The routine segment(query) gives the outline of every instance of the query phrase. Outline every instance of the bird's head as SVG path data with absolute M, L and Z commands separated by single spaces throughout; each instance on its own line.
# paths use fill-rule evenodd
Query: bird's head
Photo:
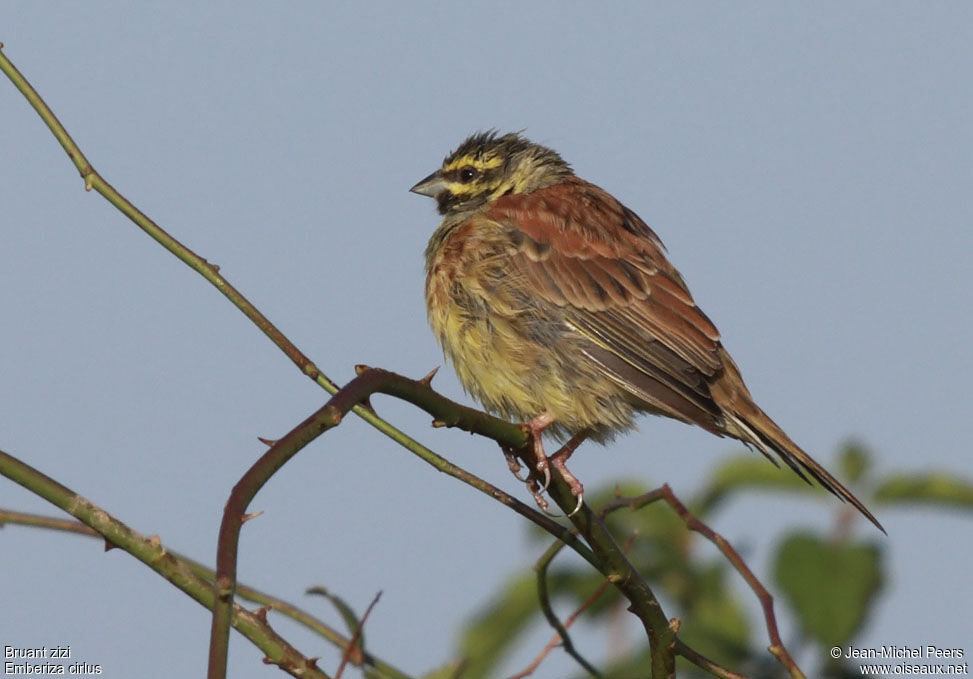
M 570 166 L 553 150 L 533 143 L 517 133 L 509 133 L 501 136 L 493 131 L 473 134 L 443 160 L 442 167 L 412 187 L 411 191 L 437 199 L 439 212 L 444 215 L 464 213 L 475 209 L 504 195 L 525 193 L 551 185 L 572 173 Z

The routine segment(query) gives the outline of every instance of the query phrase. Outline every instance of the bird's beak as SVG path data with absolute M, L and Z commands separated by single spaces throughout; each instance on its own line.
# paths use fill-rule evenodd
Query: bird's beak
M 435 197 L 442 192 L 446 190 L 445 182 L 440 171 L 436 171 L 425 178 L 412 187 L 410 191 L 424 196 Z

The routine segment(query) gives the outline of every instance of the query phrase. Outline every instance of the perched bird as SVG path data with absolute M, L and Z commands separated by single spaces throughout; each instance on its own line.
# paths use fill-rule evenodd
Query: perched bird
M 774 461 L 776 455 L 807 482 L 808 475 L 838 497 L 849 502 L 881 530 L 881 525 L 855 496 L 804 451 L 756 405 L 712 322 L 697 306 L 657 235 L 631 210 L 601 188 L 578 177 L 558 153 L 516 134 L 474 133 L 443 160 L 442 167 L 412 187 L 413 192 L 435 198 L 443 219 L 426 246 L 426 299 L 429 322 L 465 389 L 491 413 L 522 421 L 534 440 L 535 471 L 549 475 L 549 464 L 559 471 L 581 503 L 583 486 L 564 466 L 573 449 L 587 437 L 603 442 L 633 427 L 634 416 L 642 412 L 667 416 L 746 443 Z M 545 429 L 569 443 L 548 459 L 540 441 Z

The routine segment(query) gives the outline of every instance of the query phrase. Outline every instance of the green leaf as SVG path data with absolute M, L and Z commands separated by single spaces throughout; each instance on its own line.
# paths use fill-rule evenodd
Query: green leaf
M 734 492 L 756 488 L 804 492 L 813 491 L 817 488 L 806 483 L 789 469 L 776 467 L 760 455 L 749 454 L 731 457 L 718 466 L 700 500 L 691 507 L 700 516 L 706 515 L 721 501 Z
M 422 675 L 422 679 L 459 679 L 464 676 L 463 672 L 465 663 L 460 662 L 451 662 L 428 672 Z
M 925 503 L 967 508 L 973 507 L 973 483 L 956 475 L 943 472 L 937 473 L 915 474 L 906 475 L 902 474 L 889 477 L 879 486 L 875 494 L 875 500 L 887 504 Z
M 539 613 L 536 577 L 532 573 L 513 577 L 505 589 L 496 595 L 489 606 L 480 612 L 467 624 L 459 643 L 460 654 L 466 661 L 462 675 L 463 679 L 480 679 L 494 676 L 496 667 L 510 649 L 513 644 L 519 640 L 525 627 Z
M 718 560 L 709 565 L 693 568 L 691 598 L 684 602 L 686 606 L 679 637 L 708 657 L 724 665 L 735 666 L 748 654 L 750 631 L 751 625 L 735 591 L 727 586 L 726 579 L 737 574 L 729 569 L 725 561 Z
M 859 629 L 863 622 L 873 599 L 881 588 L 883 581 L 880 563 L 881 552 L 875 545 L 827 542 L 815 535 L 797 532 L 786 539 L 777 551 L 774 568 L 776 580 L 796 614 L 804 630 L 824 646 L 844 646 Z
M 312 595 L 322 596 L 332 603 L 347 627 L 349 634 L 354 634 L 358 629 L 361 623 L 360 618 L 351 607 L 340 597 L 331 593 L 324 586 L 314 586 L 307 589 L 304 593 Z M 358 647 L 364 650 L 364 629 L 359 634 Z

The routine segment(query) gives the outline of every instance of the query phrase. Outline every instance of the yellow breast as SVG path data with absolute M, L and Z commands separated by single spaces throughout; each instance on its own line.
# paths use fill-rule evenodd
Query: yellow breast
M 450 229 L 448 235 L 435 234 L 427 262 L 426 299 L 429 322 L 448 359 L 452 362 L 463 387 L 488 410 L 505 418 L 525 421 L 545 412 L 551 414 L 560 425 L 553 428 L 554 434 L 564 435 L 590 426 L 609 425 L 614 429 L 631 427 L 631 410 L 621 390 L 583 355 L 578 340 L 564 323 L 559 309 L 536 304 L 523 282 L 510 267 L 511 242 L 499 225 L 485 220 L 473 220 Z

